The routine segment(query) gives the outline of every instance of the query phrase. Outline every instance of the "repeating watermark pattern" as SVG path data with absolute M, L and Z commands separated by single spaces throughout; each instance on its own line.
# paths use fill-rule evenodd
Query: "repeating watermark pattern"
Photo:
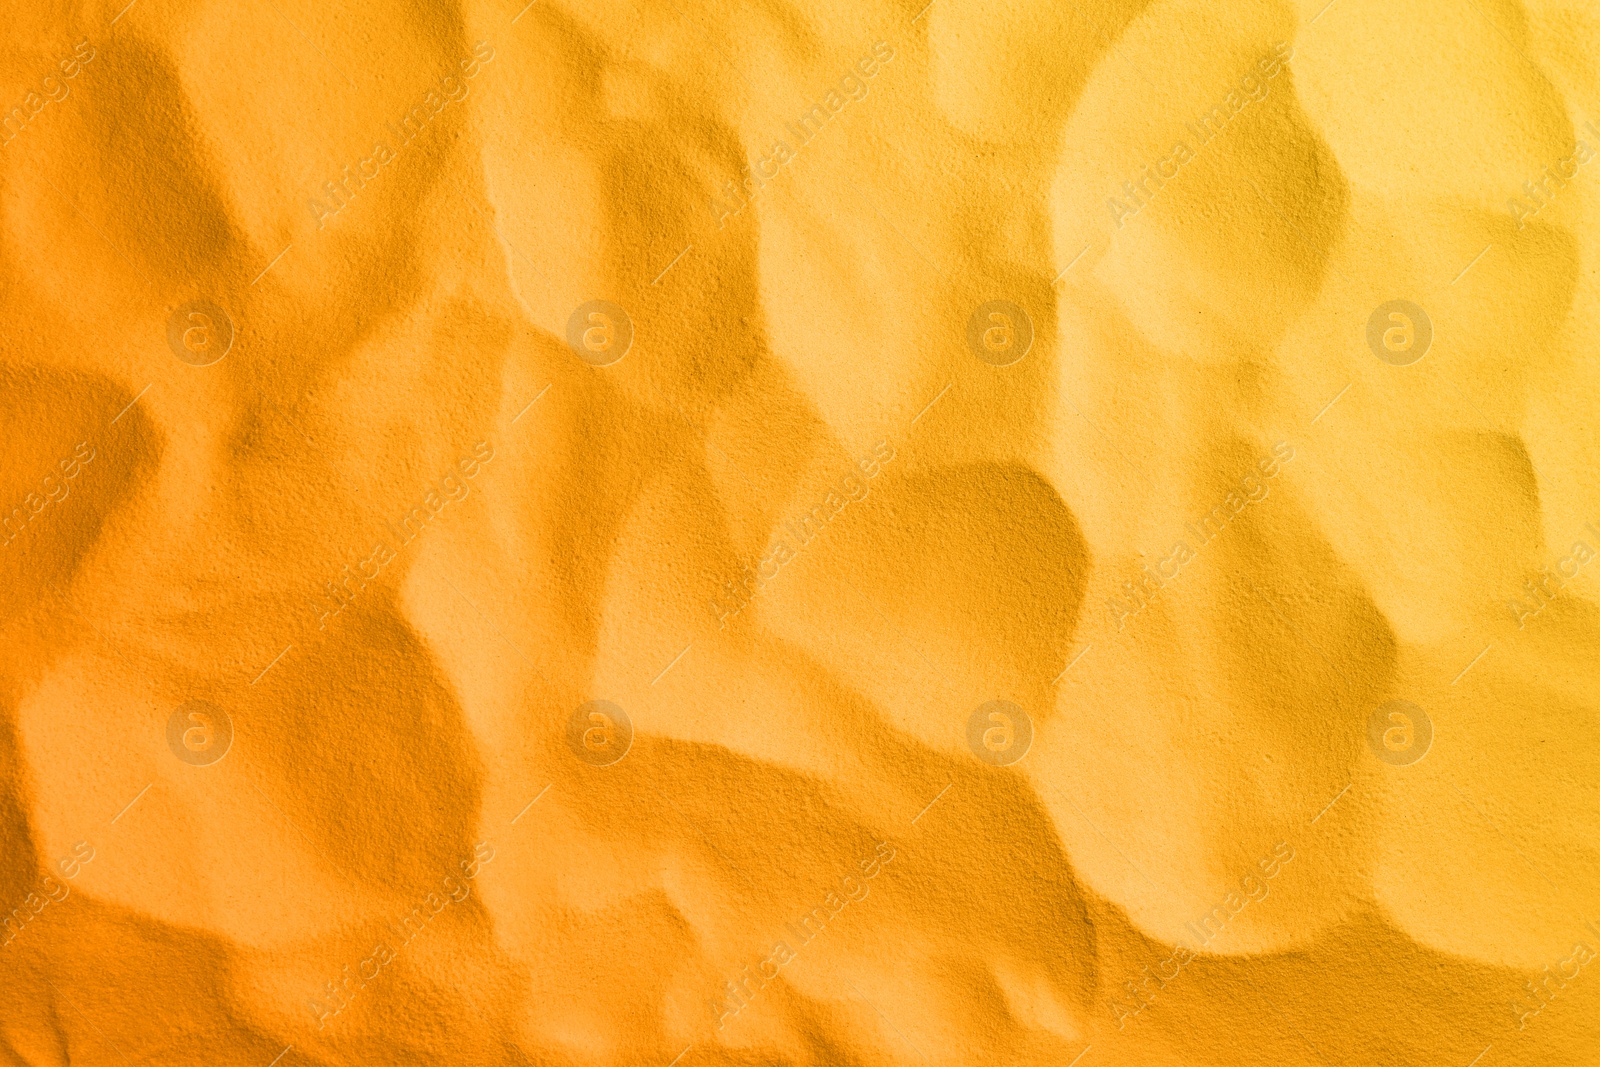
M 631 317 L 619 306 L 606 300 L 590 300 L 574 310 L 567 323 L 566 337 L 569 348 L 583 361 L 595 367 L 611 366 L 621 360 L 631 348 L 634 332 Z
M 309 198 L 306 206 L 315 218 L 319 231 L 326 226 L 325 220 L 339 213 L 416 139 L 432 120 L 451 104 L 464 100 L 469 92 L 468 82 L 480 72 L 480 66 L 493 60 L 495 53 L 488 41 L 479 41 L 469 56 L 460 59 L 452 71 L 415 98 L 400 120 L 398 127 L 392 123 L 384 124 L 388 137 L 375 140 L 371 154 L 343 167 L 339 178 L 325 182 L 321 188 L 325 199 Z M 453 72 L 459 68 L 460 77 Z
M 451 503 L 464 501 L 471 494 L 469 483 L 495 455 L 491 441 L 483 440 L 475 445 L 472 453 L 461 457 L 429 485 L 428 489 L 401 516 L 398 527 L 385 519 L 384 526 L 393 540 L 392 545 L 380 537 L 375 540 L 366 558 L 358 562 L 354 571 L 349 564 L 342 565 L 338 580 L 325 580 L 320 589 L 323 599 L 312 601 L 312 610 L 317 613 L 317 628 L 321 630 L 355 601 L 366 588 L 379 577 L 381 571 Z
M 51 903 L 64 903 L 70 895 L 70 888 L 52 875 L 44 875 L 34 891 L 30 892 L 21 904 L 7 912 L 2 921 L 6 939 L 0 943 L 0 950 L 9 947 L 27 925 Z M 66 880 L 74 879 L 95 856 L 95 849 L 89 841 L 80 841 L 74 846 L 72 854 L 59 860 L 56 866 Z
M 708 604 L 721 629 L 725 629 L 728 619 L 737 615 L 779 574 L 782 568 L 798 556 L 848 504 L 865 499 L 869 492 L 867 481 L 878 476 L 882 466 L 895 459 L 896 451 L 885 438 L 874 446 L 870 455 L 857 461 L 854 469 L 842 476 L 821 501 L 799 516 L 782 524 L 777 538 L 754 567 L 744 565 L 738 578 L 722 582 L 722 591 L 733 604 L 726 606 L 716 597 L 709 598 Z M 788 539 L 793 539 L 798 547 L 791 547 Z
M 793 123 L 786 124 L 784 132 L 799 147 L 803 147 L 819 134 L 824 125 L 846 108 L 850 102 L 864 100 L 869 93 L 868 80 L 876 76 L 895 56 L 894 49 L 885 40 L 875 42 L 870 52 L 859 58 L 845 75 Z M 707 207 L 722 229 L 730 217 L 736 217 L 755 200 L 767 183 L 778 177 L 784 167 L 797 158 L 797 152 L 786 140 L 776 139 L 769 150 L 753 163 L 747 162 L 738 181 L 730 181 L 723 186 L 720 199 L 712 196 Z
M 1521 993 L 1526 997 L 1522 1000 L 1511 999 L 1509 1006 L 1513 1016 L 1517 1021 L 1519 1030 L 1526 1029 L 1529 1020 L 1538 1016 L 1547 1005 L 1579 975 L 1583 967 L 1596 958 L 1596 952 L 1585 941 L 1574 942 L 1571 954 L 1557 964 L 1554 970 L 1547 964 L 1539 981 L 1524 980 Z M 1590 933 L 1600 936 L 1600 929 L 1591 922 L 1586 922 L 1585 927 Z
M 1034 330 L 1031 318 L 1024 309 L 1013 303 L 1003 300 L 993 300 L 980 305 L 969 318 L 966 331 L 968 346 L 979 360 L 997 367 L 1005 367 L 1017 363 L 1028 354 L 1034 339 Z
M 1136 982 L 1132 977 L 1121 984 L 1131 998 L 1131 1004 L 1114 998 L 1108 1004 L 1119 1029 L 1123 1029 L 1130 1018 L 1135 1018 L 1154 1002 L 1156 994 L 1179 976 L 1183 967 L 1197 958 L 1199 949 L 1210 943 L 1249 905 L 1263 901 L 1269 894 L 1268 883 L 1295 857 L 1294 849 L 1285 841 L 1281 841 L 1255 864 L 1261 874 L 1252 869 L 1239 880 L 1241 894 L 1230 891 L 1226 897 L 1197 921 L 1186 922 L 1185 926 L 1196 939 L 1196 946 L 1192 947 L 1182 940 L 1175 941 L 1171 955 L 1156 964 L 1154 974 L 1148 965 L 1142 969 L 1143 980 Z
M 1033 735 L 1031 718 L 1023 708 L 1009 701 L 996 700 L 985 703 L 973 711 L 967 722 L 966 733 L 968 747 L 980 760 L 993 766 L 1007 766 L 1017 763 L 1028 753 Z
M 1251 504 L 1265 500 L 1270 493 L 1269 480 L 1280 474 L 1281 466 L 1295 459 L 1295 449 L 1286 441 L 1279 441 L 1273 448 L 1271 454 L 1260 457 L 1249 471 L 1240 478 L 1219 503 L 1195 522 L 1186 523 L 1184 528 L 1202 548 L 1214 540 Z M 1107 598 L 1106 607 L 1118 630 L 1123 629 L 1127 619 L 1137 615 L 1180 575 L 1183 567 L 1198 558 L 1198 551 L 1180 538 L 1153 571 L 1147 563 L 1140 563 L 1140 576 L 1123 580 L 1121 587 L 1125 600 L 1113 595 Z
M 1367 738 L 1369 747 L 1377 758 L 1385 763 L 1396 766 L 1407 766 L 1421 760 L 1432 746 L 1433 730 L 1430 718 L 1424 710 L 1414 703 L 1404 700 L 1392 700 L 1374 710 L 1367 722 Z
M 179 760 L 194 766 L 208 766 L 221 760 L 231 747 L 233 732 L 231 718 L 221 707 L 204 700 L 190 700 L 174 710 L 166 724 L 166 737 L 169 748 Z
M 86 36 L 78 41 L 70 55 L 58 61 L 56 67 L 62 76 L 46 75 L 37 88 L 28 92 L 20 104 L 14 106 L 0 118 L 0 147 L 7 147 L 51 102 L 60 103 L 70 95 L 70 86 L 66 83 L 75 77 L 98 55 Z
M 1567 584 L 1579 574 L 1583 566 L 1595 558 L 1596 552 L 1587 542 L 1580 540 L 1574 542 L 1569 554 L 1556 561 L 1552 567 L 1541 567 L 1539 580 L 1525 579 L 1523 585 L 1528 597 L 1527 602 L 1515 597 L 1508 598 L 1507 606 L 1517 623 L 1519 629 L 1525 628 L 1526 620 L 1537 616 L 1552 602 L 1562 594 Z M 1593 535 L 1600 539 L 1600 532 L 1590 523 L 1584 527 Z
M 0 547 L 9 546 L 29 523 L 52 503 L 59 504 L 70 495 L 70 484 L 96 456 L 98 451 L 87 441 L 78 443 L 72 454 L 58 461 L 56 469 L 60 471 L 59 476 L 53 471 L 42 479 L 39 492 L 29 492 L 20 504 L 14 505 L 0 520 L 0 531 L 5 535 Z
M 329 1020 L 344 1012 L 357 995 L 381 973 L 450 903 L 462 903 L 471 895 L 469 884 L 494 857 L 495 849 L 486 842 L 479 842 L 472 856 L 459 862 L 460 878 L 453 873 L 444 875 L 440 884 L 444 895 L 432 890 L 397 921 L 386 924 L 385 937 L 376 942 L 369 955 L 359 961 L 354 976 L 346 964 L 339 979 L 327 982 L 321 994 L 306 1000 L 319 1030 L 323 1030 Z M 391 939 L 396 947 L 390 948 Z
M 450 104 L 464 101 L 479 70 L 496 56 L 483 41 L 427 91 L 359 158 L 306 203 L 320 231 L 391 165 Z M 719 228 L 743 213 L 835 116 L 869 95 L 869 83 L 896 54 L 881 40 L 776 140 L 708 203 Z M 1217 105 L 1186 126 L 1188 134 L 1167 154 L 1142 170 L 1106 203 L 1117 229 L 1144 207 L 1242 113 L 1263 100 L 1294 53 L 1281 41 Z M 712 1005 L 720 1031 L 849 907 L 868 898 L 871 880 L 896 858 L 893 845 L 881 841 L 855 872 L 843 876 L 753 967 L 746 966 Z M 485 842 L 384 932 L 370 953 L 307 1002 L 319 1031 L 337 1016 L 448 906 L 469 899 L 472 881 L 495 854 Z M 1134 1002 L 1112 1004 L 1119 1029 L 1148 1006 L 1247 907 L 1269 896 L 1268 884 L 1296 855 L 1281 841 L 1199 922 L 1185 924 L 1198 944 L 1176 943 L 1171 955 L 1122 984 Z M 1141 564 L 1141 577 L 1121 583 L 1128 603 L 1107 600 L 1119 631 L 1248 506 L 1268 496 L 1268 482 L 1295 454 L 1284 441 L 1261 461 L 1154 567 Z M 849 504 L 866 498 L 869 482 L 896 453 L 884 440 L 795 524 L 789 522 L 755 567 L 723 586 L 734 607 L 710 600 L 720 626 L 737 614 Z M 356 600 L 447 505 L 469 496 L 468 483 L 493 456 L 492 445 L 487 454 L 459 461 L 396 525 L 385 523 L 396 544 L 379 539 L 363 560 L 322 585 L 318 630 Z M 1013 366 L 1031 353 L 1035 325 L 1024 308 L 1005 301 L 989 301 L 970 316 L 965 334 L 975 358 L 995 367 Z M 610 701 L 593 700 L 574 710 L 566 725 L 565 738 L 576 758 L 595 768 L 614 765 L 629 753 L 634 732 L 625 710 Z M 207 301 L 192 301 L 173 312 L 165 327 L 174 357 L 195 368 L 213 365 L 230 353 L 236 330 L 227 312 Z M 232 748 L 233 724 L 224 709 L 197 699 L 177 708 L 166 722 L 166 742 L 176 758 L 195 767 L 215 764 Z M 575 355 L 596 368 L 616 364 L 631 351 L 635 325 L 622 307 L 591 300 L 570 315 L 565 336 Z M 967 744 L 989 766 L 1009 766 L 1026 757 L 1034 731 L 1027 710 L 999 699 L 974 710 L 967 723 Z M 1396 299 L 1373 311 L 1366 336 L 1375 356 L 1397 367 L 1423 359 L 1431 347 L 1432 321 L 1416 303 Z M 1367 724 L 1369 746 L 1384 763 L 1403 767 L 1422 759 L 1431 748 L 1432 722 L 1418 705 L 1396 700 L 1374 710 Z M 52 75 L 0 119 L 0 146 L 9 145 L 51 103 L 67 99 L 70 81 L 97 56 L 85 37 Z M 50 504 L 65 501 L 70 483 L 96 456 L 86 441 L 0 522 L 7 545 Z M 1521 230 L 1564 191 L 1595 153 L 1580 139 L 1574 148 L 1506 205 Z M 1571 553 L 1524 584 L 1532 606 L 1515 597 L 1507 603 L 1520 628 L 1548 605 L 1595 555 L 1586 541 L 1577 541 Z M 1510 1006 L 1522 1030 L 1596 958 L 1585 939 L 1535 982 L 1523 982 L 1528 1001 Z M 49 904 L 65 902 L 68 885 L 50 873 L 5 920 L 5 948 Z M 96 855 L 86 840 L 56 866 L 71 881 Z
M 1382 304 L 1372 312 L 1367 323 L 1366 334 L 1368 346 L 1379 359 L 1394 366 L 1406 366 L 1416 363 L 1425 356 L 1431 345 L 1433 330 L 1430 317 L 1420 306 L 1409 300 L 1395 299 Z
M 209 301 L 198 299 L 187 302 L 172 312 L 167 321 L 166 331 L 169 347 L 175 356 L 184 363 L 197 367 L 205 367 L 217 363 L 230 352 L 234 337 L 234 327 L 231 317 L 222 309 Z
M 1265 99 L 1270 91 L 1269 82 L 1279 74 L 1292 57 L 1293 51 L 1287 42 L 1278 42 L 1273 52 L 1262 57 L 1221 102 L 1204 112 L 1193 122 L 1184 123 L 1201 149 L 1250 105 Z M 1151 202 L 1166 183 L 1176 177 L 1184 165 L 1198 157 L 1198 149 L 1192 149 L 1186 141 L 1178 140 L 1168 155 L 1143 168 L 1142 174 L 1122 183 L 1121 190 L 1128 200 L 1110 196 L 1106 202 L 1113 221 L 1119 228 Z
M 809 943 L 852 902 L 862 902 L 871 892 L 867 882 L 875 878 L 895 858 L 896 850 L 890 842 L 877 842 L 874 853 L 857 861 L 861 876 L 847 875 L 840 877 L 837 889 L 828 890 L 821 903 L 803 915 L 798 921 L 785 923 L 785 931 L 801 948 Z M 712 1004 L 713 1013 L 718 1016 L 717 1029 L 722 1030 L 727 1020 L 736 1016 L 749 1005 L 766 985 L 778 977 L 782 967 L 798 956 L 787 940 L 776 940 L 767 956 L 758 963 L 754 975 L 748 965 L 743 967 L 739 976 L 724 983 L 722 993 Z
M 623 759 L 630 749 L 633 736 L 631 721 L 625 711 L 615 703 L 604 700 L 592 700 L 576 708 L 567 722 L 566 737 L 568 747 L 578 759 L 591 766 L 600 767 L 609 766 Z
M 1510 198 L 1507 202 L 1507 209 L 1517 221 L 1517 229 L 1525 229 L 1527 220 L 1539 214 L 1578 175 L 1579 168 L 1595 158 L 1595 151 L 1582 140 L 1577 139 L 1573 152 L 1544 168 L 1543 176 L 1523 183 L 1523 190 L 1529 199 Z M 1586 121 L 1586 127 L 1592 135 L 1600 139 L 1600 132 L 1591 121 Z

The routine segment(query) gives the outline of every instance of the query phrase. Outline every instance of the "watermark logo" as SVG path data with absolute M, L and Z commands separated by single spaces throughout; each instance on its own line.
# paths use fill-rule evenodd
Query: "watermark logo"
M 228 314 L 216 305 L 204 300 L 194 300 L 184 304 L 172 313 L 167 322 L 167 337 L 170 349 L 178 359 L 192 366 L 205 367 L 220 361 L 230 350 L 234 337 L 234 326 Z
M 1292 461 L 1296 454 L 1292 445 L 1281 440 L 1272 449 L 1270 454 L 1262 455 L 1228 491 L 1221 502 L 1194 522 L 1185 523 L 1184 529 L 1201 548 L 1217 537 L 1249 506 L 1264 500 L 1270 493 L 1269 481 L 1281 471 L 1281 465 Z M 1140 575 L 1121 583 L 1120 593 L 1126 600 L 1115 595 L 1107 597 L 1106 606 L 1119 631 L 1123 629 L 1127 619 L 1137 615 L 1180 575 L 1182 568 L 1198 558 L 1198 549 L 1191 547 L 1187 540 L 1178 540 L 1172 546 L 1167 556 L 1159 560 L 1154 570 L 1146 563 L 1140 562 Z
M 96 57 L 97 51 L 85 36 L 79 40 L 71 53 L 58 61 L 61 78 L 52 74 L 44 76 L 36 88 L 29 91 L 21 102 L 0 114 L 0 147 L 8 145 L 52 102 L 58 103 L 67 99 L 71 91 L 66 82 L 76 77 L 86 65 Z
M 796 946 L 803 948 L 826 929 L 850 903 L 864 901 L 871 891 L 866 881 L 876 878 L 896 857 L 897 851 L 891 842 L 876 842 L 875 852 L 858 860 L 861 878 L 848 874 L 840 878 L 835 889 L 827 891 L 821 902 L 794 922 L 785 923 L 785 931 Z M 778 977 L 782 968 L 798 956 L 787 940 L 778 940 L 773 943 L 770 953 L 758 963 L 754 975 L 747 964 L 732 980 L 726 981 L 710 1006 L 717 1017 L 717 1029 L 721 1030 L 729 1019 L 738 1015 L 767 985 Z
M 223 709 L 207 701 L 194 699 L 178 707 L 169 718 L 166 729 L 167 742 L 174 755 L 183 762 L 196 766 L 208 766 L 221 760 L 230 748 L 233 735 L 231 719 Z
M 1394 766 L 1406 766 L 1417 762 L 1425 756 L 1430 748 L 1433 734 L 1431 720 L 1425 711 L 1415 704 L 1404 700 L 1393 700 L 1377 708 L 1369 718 L 1367 726 L 1368 745 L 1379 760 Z
M 593 366 L 602 367 L 614 364 L 626 355 L 633 339 L 633 325 L 629 316 L 620 306 L 603 300 L 592 300 L 578 307 L 569 318 L 566 333 L 567 344 L 578 357 Z
M 1380 360 L 1395 366 L 1406 366 L 1421 360 L 1429 350 L 1433 332 L 1430 318 L 1420 306 L 1408 300 L 1398 299 L 1386 302 L 1374 310 L 1369 318 L 1366 333 L 1369 347 Z
M 432 121 L 450 105 L 465 100 L 470 90 L 469 81 L 479 73 L 482 65 L 494 60 L 495 51 L 488 41 L 479 41 L 468 56 L 461 58 L 456 65 L 444 68 L 449 72 L 411 101 L 409 108 L 397 125 L 386 121 L 384 128 L 388 136 L 375 139 L 371 154 L 343 167 L 338 179 L 323 183 L 321 194 L 325 199 L 311 198 L 307 200 L 307 208 L 316 220 L 318 230 L 325 229 L 326 219 L 338 214 L 404 152 Z
M 86 440 L 78 444 L 71 455 L 58 460 L 59 477 L 55 470 L 44 476 L 38 487 L 39 491 L 28 493 L 21 502 L 12 506 L 8 511 L 0 510 L 0 544 L 9 545 L 32 520 L 52 503 L 60 504 L 69 496 L 70 484 L 97 455 L 97 449 Z
M 967 338 L 969 346 L 978 359 L 993 366 L 1002 367 L 1014 364 L 1026 356 L 1032 345 L 1034 334 L 1031 319 L 1023 309 L 1007 300 L 993 300 L 983 304 L 972 313 L 967 325 Z
M 1537 982 L 1525 979 L 1521 993 L 1525 1000 L 1509 1002 L 1512 1013 L 1517 1020 L 1519 1030 L 1525 1029 L 1529 1020 L 1535 1017 L 1573 981 L 1578 977 L 1583 967 L 1596 959 L 1596 951 L 1583 941 L 1574 941 L 1572 953 L 1553 968 L 1549 964 L 1544 965 Z M 1585 922 L 1585 927 L 1591 934 L 1600 932 L 1593 922 Z M 1573 971 L 1569 974 L 1565 969 L 1570 966 Z
M 627 714 L 617 704 L 604 700 L 593 700 L 582 705 L 574 711 L 567 724 L 567 744 L 578 759 L 592 766 L 601 767 L 615 764 L 625 756 L 631 747 L 633 728 Z
M 1186 164 L 1191 161 L 1242 112 L 1270 94 L 1270 81 L 1278 76 L 1294 55 L 1287 42 L 1279 41 L 1272 52 L 1259 58 L 1230 90 L 1225 98 L 1184 126 L 1195 139 L 1197 147 L 1191 149 L 1187 141 L 1176 141 L 1170 153 L 1147 166 L 1130 181 L 1123 181 L 1121 191 L 1127 200 L 1114 196 L 1107 199 L 1107 207 L 1117 228 L 1123 228 L 1126 219 L 1135 215 L 1151 202 L 1168 181 L 1175 179 Z
M 469 884 L 495 856 L 495 848 L 487 842 L 480 842 L 475 848 L 472 858 L 459 861 L 460 879 L 454 873 L 446 874 L 437 884 L 444 892 L 431 891 L 397 921 L 386 922 L 383 937 L 375 943 L 371 954 L 359 961 L 354 976 L 349 965 L 345 965 L 338 980 L 327 982 L 322 992 L 306 1001 L 319 1030 L 323 1030 L 329 1020 L 347 1010 L 357 995 L 379 976 L 383 967 L 392 964 L 403 950 L 451 903 L 461 904 L 471 895 Z M 365 973 L 368 966 L 373 968 L 373 974 Z M 389 947 L 390 939 L 397 947 Z
M 858 460 L 855 467 L 829 488 L 824 498 L 809 510 L 784 523 L 769 551 L 755 566 L 743 565 L 740 576 L 722 582 L 722 590 L 733 606 L 726 606 L 716 597 L 709 598 L 708 603 L 721 628 L 725 629 L 728 618 L 736 616 L 793 560 L 852 502 L 864 500 L 870 492 L 867 481 L 879 475 L 882 466 L 895 458 L 896 451 L 886 439 L 880 439 L 870 454 Z M 765 568 L 770 565 L 774 569 L 769 575 Z
M 1572 153 L 1559 159 L 1552 165 L 1544 168 L 1543 176 L 1523 183 L 1522 188 L 1528 199 L 1509 198 L 1506 207 L 1516 220 L 1518 230 L 1524 229 L 1528 219 L 1538 214 L 1556 198 L 1560 193 L 1579 173 L 1579 168 L 1595 158 L 1595 151 L 1582 140 L 1576 140 Z M 1600 131 L 1591 120 L 1585 126 L 1594 136 L 1600 136 Z
M 1021 760 L 1030 748 L 1033 733 L 1030 716 L 1020 707 L 1008 701 L 996 700 L 982 705 L 971 714 L 967 726 L 967 740 L 969 747 L 980 760 L 994 766 L 1008 766 Z
M 1155 965 L 1154 971 L 1147 965 L 1142 968 L 1143 981 L 1136 981 L 1137 975 L 1131 976 L 1121 984 L 1129 997 L 1125 1002 L 1118 993 L 1108 1002 L 1119 1029 L 1124 1029 L 1128 1020 L 1138 1016 L 1155 1002 L 1157 994 L 1178 977 L 1184 967 L 1199 957 L 1200 950 L 1221 934 L 1241 911 L 1266 899 L 1271 891 L 1266 881 L 1272 879 L 1295 857 L 1294 848 L 1286 841 L 1280 841 L 1240 878 L 1238 892 L 1230 890 L 1212 909 L 1196 920 L 1185 922 L 1185 929 L 1195 938 L 1196 946 L 1191 947 L 1182 940 L 1174 941 L 1172 954 Z
M 32 919 L 42 912 L 51 903 L 62 904 L 70 897 L 70 888 L 51 875 L 44 875 L 34 890 L 16 907 L 0 916 L 0 928 L 4 934 L 0 949 L 9 946 Z M 67 880 L 75 879 L 83 867 L 95 858 L 95 849 L 89 841 L 80 841 L 74 846 L 72 854 L 58 860 L 58 867 Z
M 1515 597 L 1509 599 L 1507 605 L 1519 628 L 1523 630 L 1527 619 L 1538 616 L 1544 608 L 1561 596 L 1566 585 L 1579 574 L 1582 567 L 1596 558 L 1596 550 L 1585 541 L 1578 540 L 1573 543 L 1570 554 L 1555 561 L 1552 567 L 1541 567 L 1539 580 L 1525 579 L 1523 585 L 1528 595 L 1527 603 Z M 1600 540 L 1600 535 L 1593 523 L 1588 523 L 1585 528 Z M 1573 567 L 1572 571 L 1565 570 L 1568 565 Z
M 754 163 L 744 162 L 739 180 L 725 182 L 719 197 L 712 197 L 708 203 L 711 214 L 717 218 L 719 229 L 725 228 L 728 219 L 740 215 L 798 154 L 797 150 L 804 147 L 820 133 L 825 124 L 840 113 L 853 101 L 865 100 L 869 93 L 868 79 L 875 77 L 896 55 L 893 47 L 887 41 L 879 40 L 851 66 L 839 80 L 835 89 L 831 88 L 793 123 L 785 124 L 785 133 L 795 146 L 784 140 L 774 140 L 770 149 Z

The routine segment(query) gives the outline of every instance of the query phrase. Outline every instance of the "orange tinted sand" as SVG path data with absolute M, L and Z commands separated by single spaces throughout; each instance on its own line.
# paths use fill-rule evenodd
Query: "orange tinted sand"
M 1496 1067 L 1600 1064 L 1600 708 L 1599 14 L 1575 0 L 934 1 L 928 4 L 244 3 L 114 2 L 10 5 L 0 66 L 0 447 L 0 1065 L 354 1064 Z

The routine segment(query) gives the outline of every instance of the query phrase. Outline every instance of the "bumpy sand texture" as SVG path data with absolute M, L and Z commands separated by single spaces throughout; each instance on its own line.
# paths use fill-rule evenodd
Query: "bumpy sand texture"
M 1575 2 L 914 0 L 909 4 L 234 4 L 114 0 L 109 6 L 12 5 L 5 20 L 0 251 L 0 524 L 0 1064 L 1113 1065 L 1587 1065 L 1600 1056 L 1600 474 L 1595 253 L 1600 252 L 1600 14 Z

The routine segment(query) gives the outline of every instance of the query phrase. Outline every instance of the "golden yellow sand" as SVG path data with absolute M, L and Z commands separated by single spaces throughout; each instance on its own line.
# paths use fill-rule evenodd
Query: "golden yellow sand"
M 1575 0 L 811 3 L 231 3 L 12 4 L 3 33 L 0 649 L 0 1064 L 1052 1065 L 1588 1065 L 1600 1063 L 1600 465 L 1599 425 L 1600 12 Z

